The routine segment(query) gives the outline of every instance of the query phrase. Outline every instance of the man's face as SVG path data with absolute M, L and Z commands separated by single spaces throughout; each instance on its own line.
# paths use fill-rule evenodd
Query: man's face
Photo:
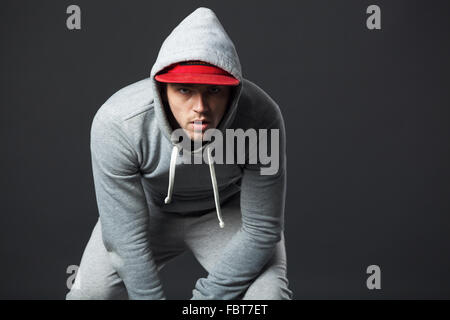
M 199 84 L 188 84 L 168 83 L 166 87 L 167 101 L 174 119 L 171 118 L 172 126 L 181 127 L 192 140 L 201 140 L 205 131 L 212 128 L 216 128 L 226 111 L 230 97 L 231 89 L 229 86 Z M 177 120 L 175 124 L 173 120 Z

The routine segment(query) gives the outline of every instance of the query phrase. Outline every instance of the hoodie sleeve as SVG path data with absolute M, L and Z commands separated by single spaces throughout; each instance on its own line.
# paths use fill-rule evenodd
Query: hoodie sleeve
M 166 299 L 158 275 L 149 245 L 148 232 L 149 215 L 144 192 L 141 183 L 137 156 L 122 128 L 121 123 L 98 111 L 93 120 L 91 130 L 91 150 L 94 184 L 102 231 L 103 242 L 108 253 L 113 267 L 123 280 L 127 290 L 129 298 L 133 300 L 148 299 Z
M 241 299 L 246 290 L 256 278 L 264 266 L 272 256 L 275 251 L 276 244 L 280 241 L 284 226 L 284 215 L 286 184 L 286 168 L 285 133 L 284 122 L 280 111 L 276 105 L 275 113 L 271 118 L 272 123 L 264 128 L 279 130 L 279 167 L 276 173 L 262 176 L 260 169 L 264 167 L 261 163 L 244 165 L 241 189 L 241 198 L 240 202 L 242 217 L 242 226 L 226 246 L 220 258 L 206 278 L 202 278 L 198 280 L 194 289 L 192 300 L 230 300 Z M 268 147 L 269 153 L 277 151 Z

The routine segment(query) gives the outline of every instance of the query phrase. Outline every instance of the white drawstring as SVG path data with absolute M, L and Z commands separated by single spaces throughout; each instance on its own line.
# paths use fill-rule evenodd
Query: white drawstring
M 216 177 L 215 172 L 214 164 L 212 160 L 211 150 L 208 146 L 207 150 L 208 160 L 213 188 L 214 196 L 216 211 L 218 217 L 219 223 L 220 228 L 224 228 L 224 223 L 222 219 L 219 195 Z M 165 205 L 171 202 L 172 195 L 175 176 L 176 163 L 179 150 L 178 151 L 178 146 L 175 145 L 172 150 L 170 162 L 169 175 L 169 180 L 168 193 L 165 199 Z
M 169 180 L 168 193 L 166 198 L 165 199 L 165 204 L 167 204 L 171 202 L 172 195 L 174 182 L 175 174 L 175 169 L 177 160 L 178 152 L 178 147 L 175 145 L 172 150 L 170 162 L 169 175 Z
M 211 178 L 213 186 L 214 195 L 216 210 L 219 222 L 219 224 L 220 228 L 224 228 L 224 223 L 222 219 L 221 212 L 220 202 L 219 198 L 219 194 L 218 190 L 216 177 L 215 172 L 214 164 L 212 160 L 211 149 L 210 147 L 207 147 L 208 162 L 209 164 Z

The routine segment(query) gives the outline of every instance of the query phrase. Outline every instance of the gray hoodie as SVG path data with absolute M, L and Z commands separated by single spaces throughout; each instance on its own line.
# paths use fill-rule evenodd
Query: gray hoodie
M 188 16 L 171 32 L 162 45 L 149 77 L 123 88 L 110 97 L 99 109 L 93 119 L 91 130 L 91 153 L 95 189 L 104 242 L 114 268 L 123 280 L 131 299 L 166 299 L 149 245 L 147 234 L 150 210 L 154 208 L 166 214 L 191 215 L 217 210 L 218 219 L 226 224 L 226 217 L 221 217 L 220 208 L 229 198 L 240 195 L 242 218 L 242 227 L 224 247 L 222 256 L 207 277 L 198 280 L 193 291 L 193 299 L 235 299 L 245 291 L 271 256 L 284 228 L 285 189 L 286 185 L 285 132 L 284 123 L 279 107 L 261 88 L 243 77 L 239 60 L 235 47 L 212 10 L 205 8 L 199 8 Z M 264 166 L 259 160 L 256 164 L 190 164 L 180 163 L 175 156 L 179 142 L 172 138 L 172 129 L 169 123 L 155 74 L 171 64 L 189 60 L 201 60 L 215 65 L 227 71 L 241 82 L 235 87 L 230 104 L 218 127 L 223 133 L 227 129 L 279 129 L 280 143 L 278 172 L 270 175 L 261 175 L 260 169 Z

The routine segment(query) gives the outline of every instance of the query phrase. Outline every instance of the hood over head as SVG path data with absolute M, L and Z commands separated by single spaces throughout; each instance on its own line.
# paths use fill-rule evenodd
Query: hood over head
M 214 65 L 226 71 L 239 80 L 239 84 L 233 87 L 232 94 L 229 105 L 218 127 L 216 128 L 224 132 L 226 128 L 230 126 L 234 119 L 238 102 L 242 89 L 242 85 L 243 81 L 240 61 L 233 43 L 222 26 L 214 12 L 210 9 L 201 6 L 184 19 L 179 24 L 169 35 L 164 41 L 161 47 L 155 63 L 152 68 L 150 76 L 154 100 L 154 105 L 157 122 L 164 136 L 174 144 L 178 143 L 178 141 L 173 141 L 171 135 L 173 131 L 165 111 L 160 89 L 160 84 L 154 78 L 159 72 L 173 64 L 184 61 L 200 60 Z

